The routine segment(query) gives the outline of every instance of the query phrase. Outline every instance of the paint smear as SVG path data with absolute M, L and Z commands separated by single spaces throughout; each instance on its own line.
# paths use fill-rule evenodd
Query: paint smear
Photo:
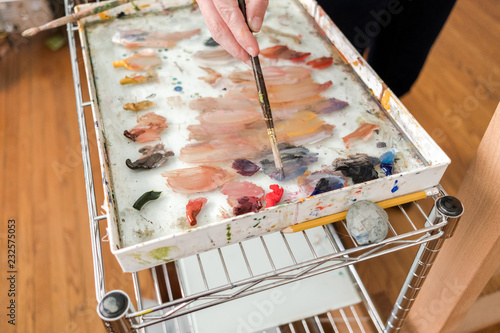
M 362 123 L 355 131 L 344 137 L 341 139 L 344 141 L 346 148 L 350 148 L 353 144 L 352 140 L 353 141 L 358 140 L 366 141 L 370 139 L 373 135 L 373 132 L 378 129 L 379 129 L 379 126 L 375 124 L 367 123 Z
M 302 78 L 310 77 L 311 71 L 307 68 L 300 66 L 267 66 L 262 68 L 263 74 L 267 85 L 286 84 L 293 84 L 298 83 Z M 230 74 L 228 77 L 233 83 L 242 84 L 255 85 L 255 79 L 252 69 L 247 71 L 236 71 Z
M 181 149 L 179 158 L 183 161 L 190 163 L 214 163 L 234 160 L 240 158 L 250 158 L 259 152 L 265 150 L 265 148 L 262 144 L 250 137 L 228 136 L 229 137 L 218 138 L 211 140 L 190 144 L 187 145 Z
M 137 29 L 135 30 L 127 30 L 118 32 L 112 37 L 112 41 L 129 49 L 141 47 L 155 47 L 159 48 L 172 47 L 176 45 L 178 41 L 189 38 L 201 32 L 200 28 L 195 30 L 176 32 L 170 33 L 154 31 L 145 31 Z
M 258 186 L 253 183 L 246 181 L 241 182 L 231 182 L 224 185 L 221 190 L 221 193 L 228 196 L 228 202 L 231 207 L 234 207 L 238 205 L 238 201 L 240 198 L 245 196 L 250 197 L 254 197 L 260 200 L 264 199 L 265 192 L 262 188 Z
M 306 172 L 308 166 L 318 160 L 318 153 L 310 153 L 308 149 L 304 147 L 297 147 L 284 143 L 279 143 L 279 150 L 281 155 L 284 172 L 284 177 L 281 176 L 280 172 L 276 169 L 272 154 L 270 154 L 260 162 L 263 172 L 271 178 L 280 181 L 285 181 L 297 178 Z
M 204 196 L 199 198 L 191 199 L 186 206 L 186 217 L 190 225 L 191 226 L 195 226 L 197 223 L 196 217 L 200 212 L 207 202 L 207 200 Z
M 246 99 L 246 96 L 240 93 L 233 93 L 229 97 L 227 94 L 223 97 L 218 98 L 208 97 L 204 98 L 200 98 L 193 100 L 189 103 L 189 107 L 194 110 L 202 111 L 202 112 L 218 110 L 225 110 L 229 111 L 240 110 L 245 110 L 249 111 L 256 110 L 259 106 L 258 102 Z
M 267 88 L 269 99 L 275 103 L 286 102 L 291 102 L 312 97 L 325 91 L 332 85 L 332 81 L 328 81 L 322 84 L 314 82 L 311 78 L 306 78 L 295 84 L 269 85 Z M 253 99 L 257 99 L 258 97 L 255 86 L 247 86 L 242 89 L 242 93 L 248 98 Z M 225 95 L 232 95 L 231 91 Z
M 260 166 L 259 166 L 252 162 L 246 159 L 237 159 L 232 163 L 232 168 L 235 169 L 238 174 L 245 176 L 251 176 L 253 175 L 261 169 Z
M 142 116 L 137 119 L 137 125 L 129 131 L 125 130 L 124 135 L 132 141 L 141 143 L 148 142 L 160 139 L 159 134 L 169 126 L 166 123 L 166 119 L 152 112 Z
M 124 110 L 134 111 L 136 112 L 144 110 L 149 108 L 156 104 L 153 102 L 148 100 L 144 100 L 136 103 L 126 103 L 123 107 Z
M 218 79 L 222 77 L 223 76 L 214 70 L 208 67 L 204 67 L 198 66 L 207 73 L 207 76 L 199 77 L 197 78 L 204 81 L 209 84 L 214 84 Z
M 195 119 L 199 120 L 202 126 L 215 127 L 237 127 L 241 125 L 246 125 L 257 121 L 263 119 L 262 114 L 255 110 L 236 109 L 232 110 L 218 110 L 204 111 Z
M 300 176 L 297 182 L 300 187 L 302 188 L 305 193 L 314 193 L 315 190 L 318 184 L 321 179 L 328 179 L 333 189 L 334 184 L 338 184 L 338 188 L 347 186 L 347 180 L 340 171 L 334 171 L 334 169 L 330 167 L 325 167 L 321 170 L 317 171 L 311 173 L 307 172 L 304 175 Z M 342 184 L 342 186 L 339 185 Z
M 141 84 L 153 81 L 156 81 L 159 75 L 155 72 L 150 72 L 145 75 L 136 75 L 138 74 L 127 76 L 118 82 L 122 85 L 137 84 Z
M 276 184 L 273 184 L 268 187 L 270 188 L 272 192 L 267 193 L 265 196 L 266 204 L 266 208 L 274 207 L 280 201 L 282 197 L 284 192 L 283 188 Z
M 323 69 L 328 67 L 332 65 L 333 63 L 333 58 L 331 57 L 320 57 L 307 62 L 306 65 L 310 66 L 317 69 Z
M 213 65 L 222 65 L 230 63 L 237 61 L 237 59 L 235 58 L 224 49 L 222 47 L 218 47 L 212 50 L 204 50 L 198 51 L 191 57 L 199 63 L 204 64 L 208 66 Z
M 139 53 L 140 54 L 135 54 L 131 57 L 121 60 L 113 61 L 113 68 L 123 67 L 135 71 L 149 71 L 160 65 L 162 61 L 159 57 L 153 54 L 149 54 Z
M 268 26 L 263 26 L 261 29 L 262 32 L 269 35 L 269 34 L 273 34 L 278 36 L 290 38 L 296 43 L 300 44 L 301 43 L 301 39 L 300 35 L 296 35 L 285 33 L 279 30 L 274 29 Z
M 290 49 L 285 45 L 277 45 L 272 47 L 261 50 L 260 54 L 264 57 L 268 58 L 277 59 L 282 59 L 294 61 L 299 61 L 303 60 L 312 54 L 309 52 L 300 52 Z
M 367 181 L 378 178 L 378 174 L 374 167 L 376 165 L 380 162 L 378 158 L 369 156 L 366 154 L 356 154 L 345 158 L 339 158 L 335 160 L 332 164 L 334 170 L 340 170 L 344 176 L 351 178 L 355 184 L 361 183 Z
M 211 191 L 224 184 L 236 176 L 236 174 L 232 171 L 223 169 L 217 166 L 202 165 L 195 167 L 175 170 L 163 172 L 161 175 L 166 178 L 166 184 L 175 192 L 189 194 Z
M 150 146 L 150 145 L 142 147 L 139 151 L 142 155 L 140 158 L 133 162 L 129 159 L 126 160 L 126 165 L 131 169 L 150 169 L 157 168 L 165 164 L 170 156 L 174 156 L 174 153 L 171 151 L 166 151 L 163 144 L 159 143 L 154 146 Z

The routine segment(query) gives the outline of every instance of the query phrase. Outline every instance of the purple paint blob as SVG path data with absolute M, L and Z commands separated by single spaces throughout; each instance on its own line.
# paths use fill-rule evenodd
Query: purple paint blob
M 253 196 L 244 196 L 238 199 L 238 203 L 239 204 L 234 207 L 233 208 L 233 212 L 235 216 L 242 215 L 251 212 L 258 212 L 262 207 L 261 199 Z
M 330 105 L 320 110 L 318 113 L 323 114 L 327 114 L 344 109 L 346 107 L 350 105 L 347 102 L 339 100 L 334 98 L 331 98 L 327 101 L 329 101 Z
M 235 169 L 238 174 L 245 176 L 251 176 L 257 172 L 261 169 L 260 166 L 259 166 L 252 162 L 246 159 L 237 159 L 232 163 L 232 168 Z
M 284 179 L 275 166 L 272 154 L 271 154 L 265 159 L 260 162 L 264 173 L 273 179 L 280 181 L 285 181 L 297 178 L 306 172 L 308 166 L 318 160 L 318 153 L 311 153 L 307 148 L 300 146 L 298 147 L 285 143 L 279 145 L 284 171 Z

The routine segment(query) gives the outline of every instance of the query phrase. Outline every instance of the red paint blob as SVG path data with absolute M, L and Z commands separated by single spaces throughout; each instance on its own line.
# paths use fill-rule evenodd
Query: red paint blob
M 207 202 L 207 198 L 201 197 L 199 198 L 191 199 L 186 206 L 186 216 L 190 226 L 195 226 L 197 223 L 196 217 Z
M 284 191 L 284 189 L 278 185 L 274 184 L 269 187 L 272 191 L 272 192 L 266 194 L 265 196 L 266 204 L 266 208 L 272 207 L 276 205 L 281 199 Z
M 317 69 L 321 69 L 326 68 L 332 65 L 333 63 L 333 58 L 331 57 L 321 57 L 312 60 L 306 63 L 306 65 L 310 66 Z

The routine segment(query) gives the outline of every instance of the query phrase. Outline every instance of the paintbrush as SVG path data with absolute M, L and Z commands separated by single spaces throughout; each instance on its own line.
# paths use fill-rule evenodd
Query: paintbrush
M 284 179 L 284 171 L 280 153 L 278 147 L 277 139 L 270 104 L 264 79 L 262 70 L 258 56 L 254 57 L 250 56 L 258 93 L 260 103 L 263 113 L 267 128 L 268 135 L 270 140 L 273 155 L 276 168 L 280 173 L 282 179 Z M 248 26 L 245 0 L 238 0 L 239 7 Z
M 66 24 L 71 23 L 88 16 L 94 15 L 126 3 L 130 2 L 132 0 L 115 0 L 110 2 L 100 3 L 94 5 L 89 8 L 73 14 L 62 17 L 47 23 L 38 27 L 35 27 L 25 30 L 22 34 L 23 37 L 29 37 L 33 36 L 42 31 L 47 30 L 61 26 Z

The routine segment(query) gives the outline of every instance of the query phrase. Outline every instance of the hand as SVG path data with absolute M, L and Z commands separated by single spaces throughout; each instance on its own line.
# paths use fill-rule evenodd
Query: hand
M 255 38 L 249 29 L 239 8 L 237 0 L 196 0 L 204 17 L 205 22 L 213 38 L 231 54 L 236 58 L 247 63 L 249 62 L 249 54 L 256 57 L 259 53 L 259 47 Z M 247 0 L 247 15 L 252 32 L 258 32 L 261 28 L 265 12 L 268 5 L 268 0 Z

